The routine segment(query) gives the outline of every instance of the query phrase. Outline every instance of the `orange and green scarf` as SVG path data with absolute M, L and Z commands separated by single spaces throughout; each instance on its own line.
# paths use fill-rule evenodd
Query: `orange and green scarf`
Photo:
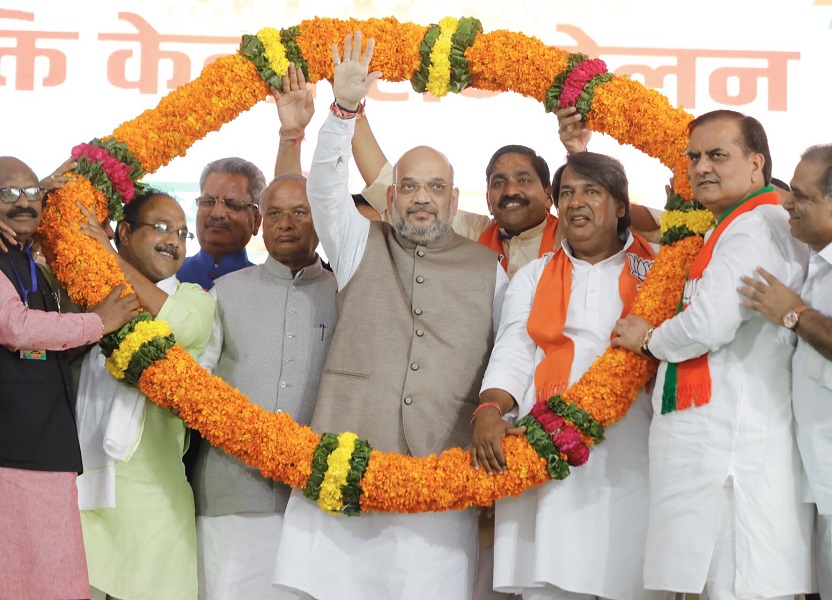
M 561 248 L 555 254 L 545 268 L 538 283 L 527 325 L 527 330 L 531 338 L 544 352 L 545 356 L 535 370 L 535 384 L 538 401 L 545 400 L 567 389 L 574 356 L 574 342 L 563 333 L 572 289 L 572 264 L 566 252 Z M 640 235 L 632 232 L 633 242 L 627 250 L 623 268 L 619 277 L 619 294 L 623 303 L 622 318 L 629 313 L 641 282 L 656 256 L 649 243 Z
M 508 259 L 505 253 L 503 242 L 505 238 L 501 234 L 498 225 L 494 222 L 484 230 L 478 239 L 478 243 L 490 248 L 499 254 L 500 258 L 500 263 L 506 271 L 508 267 Z M 538 258 L 549 252 L 555 251 L 554 245 L 558 221 L 557 217 L 548 212 L 539 249 Z
M 679 363 L 668 362 L 663 390 L 662 403 L 662 414 L 708 404 L 711 398 L 712 386 L 707 353 L 698 357 Z M 701 278 L 712 257 L 714 248 L 721 235 L 735 219 L 763 205 L 779 205 L 779 197 L 773 186 L 768 186 L 749 196 L 727 211 L 719 220 L 714 230 L 692 263 L 687 279 L 685 289 L 695 288 L 689 284 Z M 684 293 L 677 308 L 677 314 L 687 309 L 695 299 Z

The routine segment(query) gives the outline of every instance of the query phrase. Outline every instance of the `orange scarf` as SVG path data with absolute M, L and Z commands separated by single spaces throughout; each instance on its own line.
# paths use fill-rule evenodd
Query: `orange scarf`
M 508 261 L 505 252 L 499 228 L 496 223 L 493 223 L 484 230 L 478 239 L 478 243 L 490 248 L 499 254 L 500 258 L 500 263 L 506 271 L 508 267 Z M 555 250 L 554 245 L 556 231 L 559 219 L 550 213 L 547 213 L 545 225 L 539 249 L 538 258 L 547 253 Z
M 535 384 L 538 402 L 562 392 L 567 387 L 574 357 L 574 342 L 563 333 L 572 289 L 572 264 L 566 252 L 561 248 L 545 267 L 537 286 L 527 326 L 530 337 L 544 352 L 545 356 L 535 370 Z M 623 303 L 622 318 L 629 313 L 638 290 L 655 257 L 655 253 L 648 242 L 637 233 L 631 232 L 634 242 L 627 248 L 624 264 L 619 277 L 619 295 Z
M 698 357 L 677 364 L 669 361 L 665 377 L 662 400 L 662 414 L 708 404 L 711 398 L 712 387 L 707 353 Z M 697 280 L 701 278 L 711 259 L 716 242 L 729 225 L 738 217 L 749 212 L 762 205 L 779 205 L 779 196 L 771 185 L 748 197 L 736 205 L 721 217 L 714 230 L 692 263 L 685 286 L 685 291 L 677 309 L 677 315 L 688 308 L 693 301 L 691 290 L 695 289 Z

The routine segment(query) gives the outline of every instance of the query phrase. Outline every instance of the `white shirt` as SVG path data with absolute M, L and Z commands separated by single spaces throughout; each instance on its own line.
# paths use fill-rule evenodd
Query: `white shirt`
M 660 365 L 653 394 L 654 415 L 650 433 L 650 478 L 651 500 L 644 579 L 649 588 L 693 592 L 700 590 L 706 578 L 717 535 L 717 507 L 725 485 L 733 485 L 736 502 L 735 528 L 736 540 L 735 591 L 739 597 L 772 597 L 803 592 L 812 584 L 809 547 L 812 513 L 799 499 L 800 464 L 792 426 L 790 367 L 795 334 L 741 305 L 740 278 L 761 266 L 793 290 L 799 290 L 804 280 L 807 249 L 789 235 L 786 212 L 779 206 L 765 205 L 739 217 L 728 226 L 715 245 L 712 258 L 697 285 L 688 308 L 654 330 L 649 350 L 658 358 L 678 362 L 707 353 L 713 392 L 709 404 L 661 415 L 662 398 L 667 362 Z
M 832 516 L 832 364 L 799 336 L 793 362 L 793 408 L 795 417 L 797 440 L 805 472 L 803 496 L 804 500 L 816 503 L 820 514 Z M 832 243 L 818 252 L 813 252 L 810 259 L 808 276 L 800 296 L 807 305 L 827 316 L 832 316 Z
M 525 590 L 552 586 L 572 592 L 607 598 L 651 600 L 655 594 L 643 590 L 642 574 L 648 503 L 647 436 L 651 411 L 648 396 L 642 392 L 626 416 L 606 430 L 606 440 L 592 448 L 587 464 L 573 469 L 566 481 L 548 483 L 523 493 L 520 497 L 498 500 L 496 510 L 494 587 L 503 592 L 521 593 Z M 574 257 L 565 241 L 563 246 L 572 264 L 572 289 L 563 333 L 574 342 L 574 358 L 568 382 L 574 383 L 610 344 L 610 334 L 624 307 L 619 294 L 619 279 L 632 239 L 631 235 L 623 251 L 594 265 Z M 518 400 L 519 416 L 527 415 L 536 400 L 534 372 L 545 353 L 529 338 L 527 323 L 540 277 L 554 254 L 550 253 L 520 269 L 513 278 L 506 295 L 501 326 L 481 389 L 502 388 Z

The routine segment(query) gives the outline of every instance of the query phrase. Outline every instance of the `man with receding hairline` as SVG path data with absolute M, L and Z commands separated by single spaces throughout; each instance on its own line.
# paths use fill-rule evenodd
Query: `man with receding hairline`
M 0 399 L 0 578 L 0 596 L 7 598 L 89 598 L 89 588 L 79 512 L 76 479 L 83 467 L 76 429 L 75 395 L 66 350 L 96 343 L 103 334 L 116 330 L 138 313 L 138 302 L 133 294 L 118 298 L 124 286 L 118 286 L 88 314 L 61 314 L 60 290 L 52 288 L 44 267 L 36 264 L 32 252 L 32 238 L 41 221 L 45 193 L 31 169 L 17 158 L 0 157 Z
M 318 433 L 352 431 L 381 451 L 424 456 L 467 444 L 480 383 L 492 344 L 507 278 L 494 252 L 453 232 L 451 226 L 458 200 L 451 164 L 443 154 L 425 145 L 411 149 L 396 163 L 394 184 L 386 191 L 391 223 L 367 220 L 358 214 L 348 189 L 350 146 L 358 104 L 380 73 L 367 74 L 374 41 L 370 40 L 362 60 L 359 33 L 346 38 L 343 63 L 335 48 L 335 101 L 320 132 L 307 188 L 316 226 L 338 282 L 339 324 L 326 362 L 311 427 Z M 477 549 L 477 522 L 474 510 L 418 514 L 367 513 L 358 518 L 327 514 L 296 490 L 289 499 L 277 560 L 275 584 L 324 600 L 371 600 L 445 598 L 465 600 L 471 598 Z
M 337 321 L 335 301 L 336 285 L 334 276 L 324 269 L 316 251 L 318 243 L 306 194 L 306 179 L 297 173 L 278 175 L 259 196 L 259 211 L 262 216 L 263 241 L 269 254 L 265 262 L 227 275 L 217 280 L 211 291 L 218 305 L 212 338 L 200 362 L 265 410 L 288 412 L 297 423 L 308 424 L 311 418 L 321 373 Z M 290 487 L 263 477 L 260 472 L 202 440 L 193 479 L 196 503 L 199 552 L 199 599 L 204 600 L 224 600 L 228 598 L 289 600 L 297 598 L 296 594 L 270 586 Z
M 790 364 L 794 337 L 743 305 L 737 287 L 741 277 L 760 265 L 794 290 L 799 289 L 805 276 L 807 250 L 788 235 L 786 213 L 771 182 L 771 159 L 765 132 L 759 121 L 735 111 L 721 110 L 703 114 L 689 124 L 689 176 L 694 195 L 715 217 L 717 226 L 706 234 L 704 246 L 691 265 L 677 315 L 656 327 L 632 315 L 615 324 L 613 344 L 661 360 L 653 394 L 654 415 L 649 438 L 650 500 L 644 582 L 647 588 L 700 594 L 707 599 L 786 599 L 811 590 L 813 576 L 809 551 L 812 520 L 811 508 L 800 500 L 800 462 L 793 429 Z

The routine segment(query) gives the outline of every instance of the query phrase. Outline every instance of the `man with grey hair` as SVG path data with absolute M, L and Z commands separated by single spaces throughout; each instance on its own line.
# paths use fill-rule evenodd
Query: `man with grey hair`
M 263 221 L 263 239 L 269 255 L 264 264 L 249 267 L 219 278 L 210 292 L 217 300 L 217 313 L 212 338 L 200 362 L 266 410 L 288 412 L 297 423 L 308 424 L 311 418 L 323 365 L 337 321 L 335 301 L 336 285 L 334 276 L 323 268 L 315 249 L 318 243 L 306 194 L 306 178 L 293 172 L 276 177 L 261 194 L 259 208 Z M 271 580 L 289 487 L 264 477 L 255 469 L 202 440 L 193 480 L 196 504 L 199 557 L 199 599 L 294 599 L 298 596 L 271 587 Z
M 180 281 L 200 284 L 205 289 L 210 289 L 217 278 L 228 273 L 253 265 L 249 260 L 245 248 L 251 238 L 259 230 L 261 219 L 256 200 L 266 185 L 264 175 L 258 167 L 249 161 L 236 157 L 228 157 L 211 162 L 205 166 L 199 180 L 200 194 L 196 201 L 198 209 L 196 227 L 200 250 L 196 255 L 187 258 L 176 276 Z
M 394 167 L 395 183 L 388 188 L 388 205 L 394 224 L 368 221 L 357 213 L 348 188 L 350 148 L 359 103 L 380 73 L 367 74 L 374 43 L 370 40 L 362 60 L 360 32 L 352 46 L 352 35 L 346 37 L 343 63 L 335 50 L 335 100 L 319 135 L 307 188 L 319 236 L 337 278 L 339 323 L 326 363 L 311 426 L 317 433 L 352 431 L 381 451 L 423 457 L 468 443 L 481 380 L 493 342 L 507 278 L 493 251 L 453 232 L 451 224 L 457 209 L 458 190 L 453 186 L 453 170 L 445 155 L 423 145 L 406 152 Z M 275 584 L 324 600 L 373 600 L 438 598 L 471 599 L 477 551 L 477 522 L 474 509 L 409 515 L 369 513 L 358 519 L 326 514 L 296 489 L 289 500 L 277 558 Z
M 812 146 L 804 152 L 791 180 L 791 192 L 783 203 L 790 216 L 789 224 L 792 236 L 810 246 L 811 252 L 808 275 L 799 295 L 762 268 L 757 269 L 763 280 L 745 276 L 741 291 L 748 299 L 743 303 L 773 322 L 797 333 L 797 348 L 792 361 L 792 400 L 797 441 L 803 465 L 803 500 L 816 504 L 814 547 L 819 589 L 822 598 L 832 598 L 832 144 Z

